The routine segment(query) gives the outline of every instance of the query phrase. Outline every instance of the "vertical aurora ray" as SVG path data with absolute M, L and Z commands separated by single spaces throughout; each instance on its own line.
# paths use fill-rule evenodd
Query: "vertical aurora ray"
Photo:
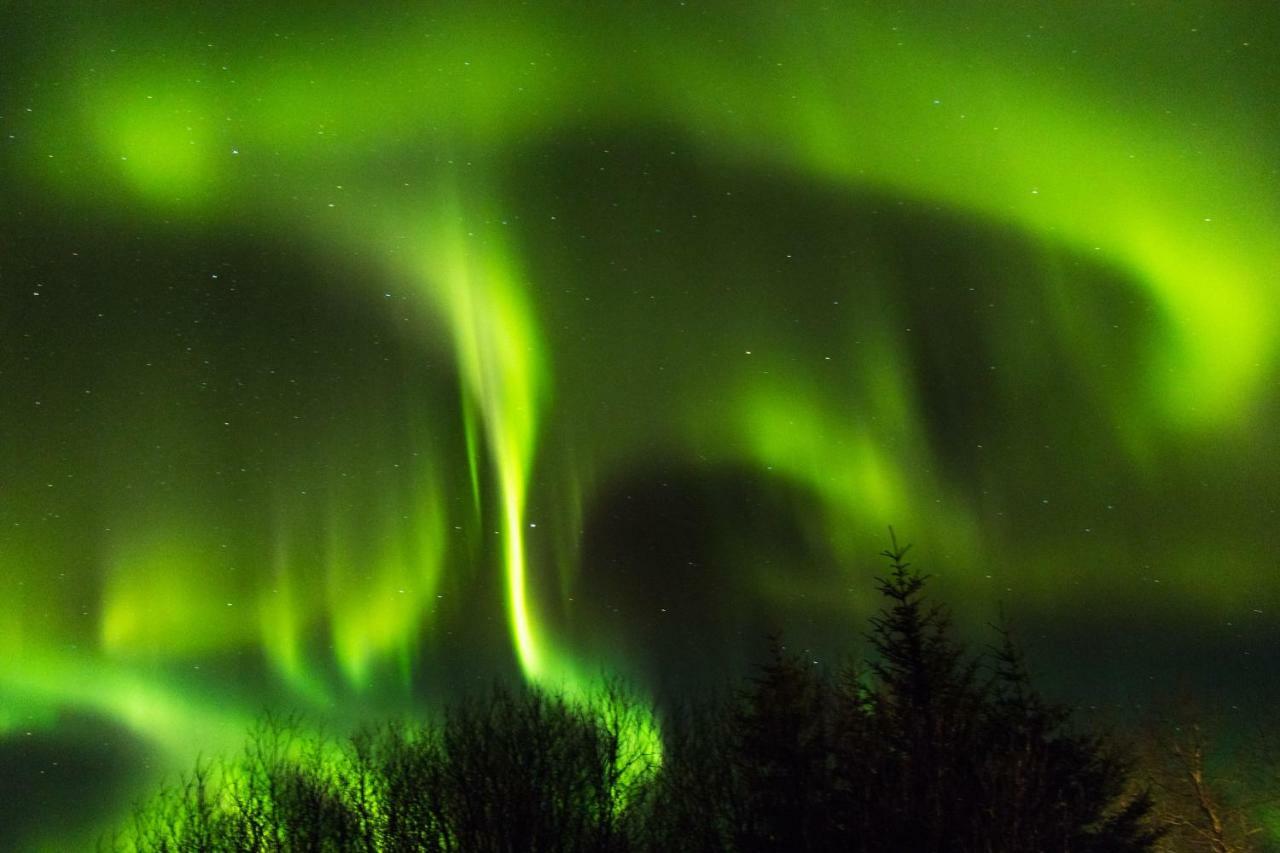
M 528 478 L 535 454 L 539 411 L 546 393 L 546 377 L 539 333 L 508 247 L 503 243 L 499 221 L 476 213 L 455 199 L 438 206 L 439 213 L 425 230 L 423 282 L 429 298 L 446 320 L 452 336 L 462 386 L 467 394 L 463 414 L 474 499 L 478 508 L 476 441 L 472 411 L 478 419 L 496 478 L 509 625 L 522 672 L 535 682 L 546 678 L 548 662 L 528 589 L 524 533 Z
M 536 450 L 539 413 L 548 396 L 546 364 L 537 323 L 512 253 L 500 230 L 506 225 L 500 216 L 478 214 L 454 195 L 434 208 L 438 212 L 424 231 L 424 271 L 417 274 L 451 333 L 461 380 L 468 397 L 462 405 L 470 474 L 475 484 L 477 444 L 473 417 L 477 417 L 494 474 L 500 525 L 508 626 L 520 669 L 528 682 L 561 693 L 595 712 L 607 725 L 616 726 L 622 739 L 618 765 L 626 768 L 624 784 L 629 784 L 648 762 L 661 761 L 662 745 L 656 720 L 640 707 L 615 718 L 621 709 L 610 703 L 607 679 L 583 674 L 581 665 L 555 645 L 539 619 L 530 577 L 525 537 L 528 481 Z
M 306 659 L 305 636 L 305 609 L 299 599 L 300 592 L 293 576 L 292 536 L 283 520 L 283 512 L 277 509 L 273 522 L 273 543 L 270 576 L 271 585 L 259 601 L 261 641 L 268 657 L 277 671 L 294 690 L 316 702 L 332 701 L 326 688 L 313 677 L 309 663 Z

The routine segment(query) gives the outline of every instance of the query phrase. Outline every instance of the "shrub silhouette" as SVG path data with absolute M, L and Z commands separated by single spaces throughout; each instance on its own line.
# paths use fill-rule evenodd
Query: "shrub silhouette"
M 1267 831 L 1267 818 L 1280 804 L 1277 782 L 1280 778 L 1280 754 L 1273 725 L 1266 719 L 1250 726 L 1232 725 L 1224 710 L 1207 707 L 1185 690 L 1158 703 L 1132 732 L 1136 757 L 1136 782 L 1148 785 L 1157 797 L 1151 821 L 1166 832 L 1157 845 L 1158 853 L 1255 853 L 1276 848 Z
M 254 729 L 242 756 L 236 761 L 198 764 L 190 775 L 135 811 L 133 826 L 110 841 L 119 850 L 187 851 L 626 851 L 640 835 L 637 821 L 656 756 L 641 755 L 626 734 L 639 706 L 615 683 L 607 683 L 589 704 L 533 689 L 498 690 L 448 709 L 441 722 L 414 726 L 393 724 L 343 740 L 304 735 L 296 718 L 267 718 Z
M 449 710 L 440 729 L 394 730 L 384 745 L 382 765 L 386 782 L 387 850 L 574 850 L 607 851 L 627 849 L 635 832 L 630 823 L 641 808 L 640 792 L 629 788 L 648 777 L 627 762 L 644 761 L 644 756 L 627 756 L 627 714 L 634 704 L 615 684 L 589 705 L 572 702 L 563 696 L 529 690 L 516 693 L 500 690 Z
M 1069 708 L 1045 701 L 1034 689 L 1020 650 L 1003 623 L 991 650 L 973 657 L 955 640 L 946 609 L 924 599 L 928 579 L 905 562 L 907 549 L 891 539 L 888 576 L 876 581 L 886 605 L 869 622 L 870 660 L 828 675 L 774 639 L 768 659 L 739 692 L 669 710 L 663 719 L 664 756 L 647 755 L 626 733 L 648 712 L 615 682 L 587 702 L 533 689 L 497 690 L 447 709 L 442 719 L 417 725 L 389 725 L 344 741 L 304 736 L 294 719 L 269 719 L 255 732 L 239 762 L 199 765 L 181 783 L 138 809 L 133 826 L 114 841 L 117 849 L 240 851 L 784 851 L 1134 853 L 1151 849 L 1158 835 L 1149 826 L 1151 801 L 1135 788 L 1127 765 L 1104 738 L 1073 728 Z

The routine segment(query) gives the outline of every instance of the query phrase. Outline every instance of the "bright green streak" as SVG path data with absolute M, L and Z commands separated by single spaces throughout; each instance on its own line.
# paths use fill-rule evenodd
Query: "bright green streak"
M 446 213 L 423 232 L 423 283 L 427 296 L 449 323 L 459 372 L 467 396 L 466 411 L 477 411 L 496 476 L 500 499 L 503 548 L 510 626 L 520 665 L 528 678 L 539 681 L 546 666 L 527 592 L 523 529 L 528 474 L 535 454 L 538 410 L 545 392 L 539 337 L 518 276 L 507 256 L 507 248 L 492 220 L 479 216 L 454 202 L 440 206 Z M 468 441 L 473 430 L 467 425 Z

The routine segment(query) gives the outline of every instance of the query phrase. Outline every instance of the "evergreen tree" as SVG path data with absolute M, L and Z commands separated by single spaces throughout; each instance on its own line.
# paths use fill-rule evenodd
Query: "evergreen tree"
M 833 833 L 831 819 L 834 763 L 829 736 L 828 711 L 830 704 L 828 686 L 811 665 L 785 649 L 778 638 L 772 638 L 769 661 L 764 664 L 743 697 L 736 719 L 736 765 L 741 775 L 746 819 L 739 830 L 738 847 L 744 851 L 771 850 L 813 851 L 830 849 Z

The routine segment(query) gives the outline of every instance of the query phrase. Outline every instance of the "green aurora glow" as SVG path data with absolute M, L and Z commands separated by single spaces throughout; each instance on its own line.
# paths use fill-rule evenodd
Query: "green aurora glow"
M 1054 645 L 1055 639 L 1138 621 L 1173 671 L 1199 643 L 1236 655 L 1224 670 L 1253 681 L 1274 633 L 1278 289 L 1280 262 L 1280 15 L 1214 3 L 1039 3 L 996 7 L 927 3 L 659 5 L 619 12 L 614 5 L 357 4 L 345 9 L 239 4 L 174 11 L 169 4 L 11 4 L 0 7 L 0 390 L 0 701 L 4 731 L 54 730 L 68 708 L 98 714 L 133 731 L 171 768 L 236 737 L 264 704 L 296 704 L 337 720 L 408 709 L 507 670 L 587 697 L 598 672 L 619 670 L 657 692 L 673 659 L 707 674 L 749 652 L 754 637 L 779 624 L 822 652 L 873 604 L 863 567 L 893 523 L 939 566 L 943 591 L 975 625 L 1001 600 L 1084 678 L 1124 671 L 1124 683 L 1167 676 Z M 660 521 L 708 520 L 671 546 Z

